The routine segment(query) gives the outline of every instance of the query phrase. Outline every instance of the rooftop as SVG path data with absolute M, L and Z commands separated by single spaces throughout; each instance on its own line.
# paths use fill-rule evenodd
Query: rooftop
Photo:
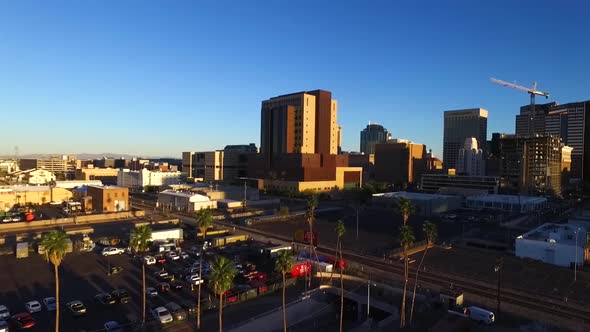
M 576 245 L 576 236 L 578 233 L 578 246 L 583 247 L 585 244 L 586 233 L 587 231 L 585 227 L 575 224 L 560 224 L 546 223 L 524 234 L 517 237 L 517 239 L 524 239 L 528 240 L 563 244 L 572 245 Z
M 442 199 L 446 199 L 456 197 L 456 196 L 437 194 L 420 193 L 400 191 L 401 192 L 391 192 L 387 193 L 373 194 L 373 197 L 399 198 L 405 198 L 411 200 L 425 200 Z
M 543 203 L 547 201 L 547 199 L 543 197 L 532 196 L 516 195 L 485 194 L 487 195 L 479 195 L 467 197 L 467 200 L 477 200 L 485 202 L 498 202 L 512 204 L 530 204 Z

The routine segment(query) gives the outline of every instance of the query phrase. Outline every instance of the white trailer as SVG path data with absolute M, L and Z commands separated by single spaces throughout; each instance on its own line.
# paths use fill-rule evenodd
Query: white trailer
M 469 317 L 471 319 L 488 325 L 493 323 L 495 320 L 495 316 L 493 312 L 474 306 L 470 306 L 466 309 L 466 313 Z
M 181 228 L 174 228 L 172 229 L 152 231 L 152 234 L 151 241 L 156 242 L 163 242 L 178 241 L 183 239 L 183 229 Z

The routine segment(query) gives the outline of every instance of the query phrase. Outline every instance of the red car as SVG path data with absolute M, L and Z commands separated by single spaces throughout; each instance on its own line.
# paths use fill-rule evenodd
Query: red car
M 18 329 L 26 329 L 31 328 L 35 326 L 35 322 L 31 314 L 27 313 L 20 313 L 12 316 L 12 320 Z

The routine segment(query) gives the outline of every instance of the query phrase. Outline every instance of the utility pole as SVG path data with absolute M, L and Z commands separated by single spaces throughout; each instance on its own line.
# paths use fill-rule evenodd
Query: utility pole
M 494 269 L 497 274 L 498 272 L 497 285 L 497 306 L 495 316 L 495 320 L 497 321 L 500 311 L 500 299 L 501 295 L 500 291 L 501 287 L 501 283 L 503 264 L 503 257 L 499 257 L 496 262 L 495 269 Z

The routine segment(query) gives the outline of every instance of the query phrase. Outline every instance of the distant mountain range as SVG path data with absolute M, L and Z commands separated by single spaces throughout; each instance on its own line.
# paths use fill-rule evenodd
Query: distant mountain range
M 89 153 L 81 153 L 79 154 L 67 154 L 70 155 L 74 155 L 81 160 L 100 159 L 105 157 L 111 159 L 120 159 L 118 158 L 131 159 L 136 157 L 139 159 L 159 159 L 165 157 L 155 157 L 135 156 L 126 154 L 104 153 L 97 154 Z M 25 155 L 19 155 L 18 158 L 21 159 L 43 159 L 48 158 L 52 156 L 60 156 L 65 154 L 27 154 Z M 12 158 L 15 156 L 0 156 L 0 158 Z

